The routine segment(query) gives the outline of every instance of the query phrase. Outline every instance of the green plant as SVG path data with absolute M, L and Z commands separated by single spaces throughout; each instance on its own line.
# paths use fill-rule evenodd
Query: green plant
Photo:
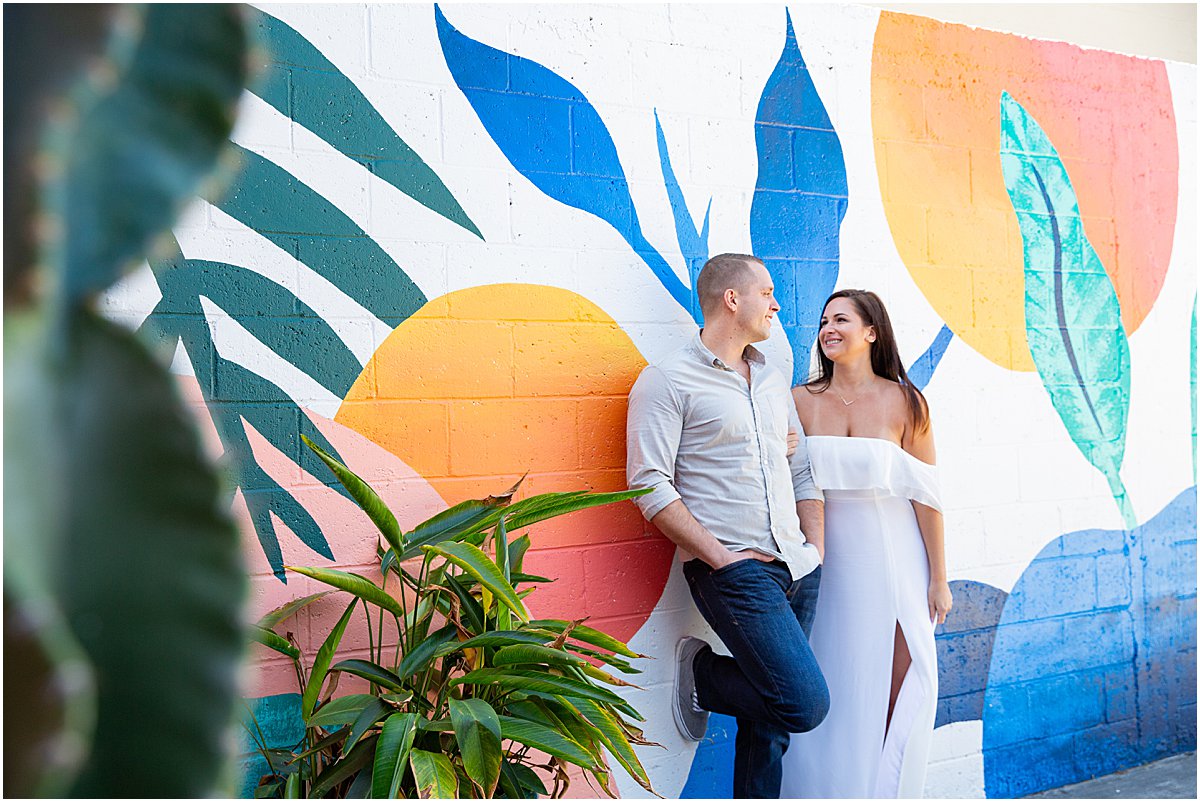
M 19 292 L 7 297 L 4 325 L 4 607 L 6 796 L 196 797 L 228 793 L 232 774 L 226 742 L 235 722 L 238 667 L 245 648 L 239 622 L 246 584 L 235 525 L 221 501 L 221 484 L 166 366 L 136 336 L 97 313 L 97 300 L 126 270 L 141 263 L 187 201 L 211 177 L 246 79 L 246 33 L 240 9 L 227 6 L 154 5 L 84 13 L 72 8 L 5 10 L 6 71 L 6 131 L 40 152 L 5 152 L 7 201 L 10 172 L 37 178 L 36 209 L 22 200 L 27 219 L 6 219 L 6 289 L 11 275 Z M 63 63 L 89 69 L 66 97 L 54 102 L 45 128 L 34 118 L 53 96 L 38 75 Z M 81 38 L 98 42 L 110 31 L 107 51 L 97 60 L 77 51 Z M 10 239 L 26 243 L 11 260 Z
M 334 796 L 413 797 L 530 798 L 546 794 L 559 798 L 568 786 L 567 763 L 582 767 L 609 796 L 616 796 L 604 750 L 645 789 L 654 792 L 632 745 L 647 745 L 641 730 L 627 719 L 643 720 L 636 710 L 610 688 L 630 685 L 599 666 L 627 674 L 640 673 L 627 660 L 642 657 L 614 638 L 577 621 L 532 619 L 522 600 L 539 583 L 553 581 L 522 572 L 529 534 L 510 540 L 509 534 L 543 520 L 586 508 L 630 499 L 647 491 L 549 493 L 511 502 L 520 482 L 501 495 L 463 502 L 404 532 L 377 493 L 339 461 L 304 438 L 382 533 L 378 550 L 383 586 L 363 576 L 331 569 L 288 566 L 292 570 L 352 595 L 351 601 L 307 668 L 295 641 L 275 631 L 291 615 L 330 591 L 298 599 L 264 616 L 254 629 L 256 641 L 292 658 L 301 692 L 306 736 L 293 750 L 272 750 L 252 731 L 272 772 L 260 780 L 259 796 Z M 361 601 L 368 621 L 370 660 L 334 658 L 346 626 Z M 351 674 L 369 682 L 369 692 L 333 698 L 340 674 Z M 553 790 L 547 790 L 537 767 L 553 778 Z M 393 576 L 400 585 L 389 594 L 387 584 Z M 394 631 L 395 647 L 384 645 Z

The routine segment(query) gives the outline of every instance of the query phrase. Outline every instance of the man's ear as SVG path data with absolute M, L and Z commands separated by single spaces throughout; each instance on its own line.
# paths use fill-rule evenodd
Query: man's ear
M 732 311 L 736 309 L 737 301 L 737 294 L 736 290 L 730 288 L 725 290 L 723 297 L 726 307 Z

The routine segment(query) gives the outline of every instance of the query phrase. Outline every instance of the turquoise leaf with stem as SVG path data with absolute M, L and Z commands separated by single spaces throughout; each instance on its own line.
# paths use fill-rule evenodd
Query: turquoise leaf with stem
M 1120 476 L 1124 452 L 1130 392 L 1130 347 L 1122 324 L 1119 299 L 1109 275 L 1087 237 L 1076 195 L 1062 160 L 1040 124 L 1006 91 L 1001 98 L 1001 164 L 1006 187 L 1020 226 L 1024 255 L 1026 333 L 1033 360 L 1055 409 L 1078 449 L 1106 478 L 1128 529 L 1137 526 L 1137 519 Z

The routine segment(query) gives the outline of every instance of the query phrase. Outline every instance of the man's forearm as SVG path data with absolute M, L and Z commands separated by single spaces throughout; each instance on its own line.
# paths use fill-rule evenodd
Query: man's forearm
M 692 515 L 682 500 L 677 499 L 665 507 L 652 518 L 651 522 L 671 541 L 715 569 L 724 565 L 731 561 L 733 553 L 727 548 Z
M 825 553 L 824 532 L 824 501 L 806 499 L 797 502 L 797 512 L 800 522 L 801 529 L 807 541 L 816 547 L 823 562 Z

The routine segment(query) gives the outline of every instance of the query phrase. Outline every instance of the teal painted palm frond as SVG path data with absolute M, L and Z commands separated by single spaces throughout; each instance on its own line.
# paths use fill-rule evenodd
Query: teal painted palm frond
M 301 441 L 302 434 L 340 461 L 341 457 L 292 397 L 270 378 L 220 356 L 201 301 L 206 299 L 238 323 L 248 334 L 338 398 L 344 398 L 364 366 L 331 323 L 286 288 L 256 271 L 252 264 L 238 265 L 185 258 L 176 246 L 176 254 L 150 263 L 163 297 L 144 324 L 146 335 L 172 346 L 182 341 L 223 446 L 233 488 L 242 492 L 264 555 L 279 581 L 286 581 L 276 521 L 281 523 L 317 554 L 333 560 L 331 546 L 311 513 L 256 462 L 249 442 L 247 425 L 312 476 L 326 477 L 325 465 Z M 407 273 L 376 241 L 327 198 L 266 157 L 229 142 L 241 165 L 229 188 L 211 203 L 319 275 L 380 321 L 394 329 L 423 306 L 428 299 Z M 393 131 L 350 79 L 336 69 L 311 43 L 273 16 L 249 10 L 271 55 L 255 91 L 268 103 L 427 208 L 479 236 L 479 231 L 436 173 Z M 345 495 L 342 485 L 332 480 L 327 485 Z
M 281 20 L 256 9 L 249 9 L 252 30 L 256 30 L 270 57 L 263 67 L 261 78 L 252 91 L 277 110 L 419 203 L 483 239 L 482 234 L 438 175 L 387 123 L 352 80 L 340 71 L 310 42 Z
M 1088 461 L 1104 474 L 1128 528 L 1137 526 L 1136 516 L 1119 475 L 1124 455 L 1130 388 L 1130 353 L 1116 290 L 1084 230 L 1076 195 L 1062 160 L 1039 123 L 1006 91 L 1001 98 L 1001 164 L 1006 187 L 1020 226 L 1024 247 L 1026 332 L 1033 360 L 1058 414 L 1071 437 Z
M 1195 482 L 1197 471 L 1197 301 L 1194 299 L 1190 333 L 1190 403 L 1192 438 L 1193 478 Z

